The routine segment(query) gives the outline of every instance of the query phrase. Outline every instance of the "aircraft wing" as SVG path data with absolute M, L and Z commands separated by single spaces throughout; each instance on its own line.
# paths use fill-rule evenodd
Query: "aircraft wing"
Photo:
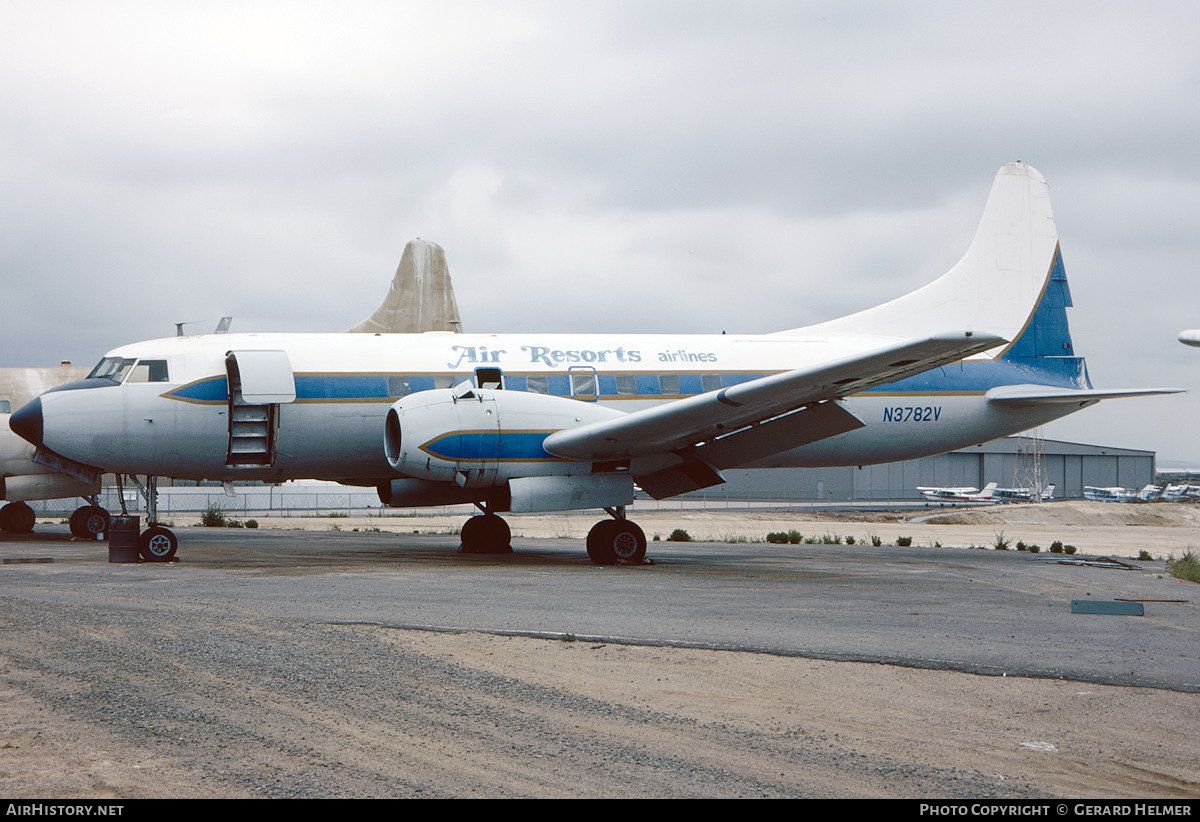
M 1179 393 L 1184 389 L 1170 388 L 1146 389 L 1073 389 L 1059 388 L 1037 385 L 1010 385 L 993 388 L 986 392 L 985 397 L 989 403 L 1014 406 L 1027 406 L 1070 403 L 1091 404 L 1105 399 L 1124 398 Z
M 634 412 L 625 416 L 555 432 L 542 445 L 551 454 L 572 460 L 619 460 L 674 452 L 704 443 L 703 461 L 716 467 L 730 467 L 862 426 L 861 422 L 832 401 L 874 386 L 902 379 L 1004 344 L 1001 338 L 969 332 L 955 332 L 886 346 L 816 366 L 767 376 L 734 386 Z M 744 436 L 752 428 L 756 431 L 770 425 L 782 437 Z

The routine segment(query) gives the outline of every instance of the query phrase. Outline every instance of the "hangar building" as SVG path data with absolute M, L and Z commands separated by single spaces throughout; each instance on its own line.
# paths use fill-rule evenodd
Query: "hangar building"
M 1028 479 L 1040 474 L 1042 486 L 1054 484 L 1054 498 L 1082 498 L 1084 486 L 1140 488 L 1155 481 L 1155 452 L 1017 436 L 1002 439 L 932 457 L 901 462 L 853 467 L 743 470 L 724 470 L 726 484 L 688 494 L 692 499 L 826 502 L 923 500 L 917 486 L 966 486 L 982 488 L 991 481 L 1002 487 L 1029 487 Z

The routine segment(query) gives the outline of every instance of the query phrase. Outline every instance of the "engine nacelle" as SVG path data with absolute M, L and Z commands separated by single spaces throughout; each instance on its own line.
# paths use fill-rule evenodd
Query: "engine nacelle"
M 44 500 L 87 496 L 99 493 L 100 487 L 99 481 L 89 482 L 54 473 L 31 473 L 0 478 L 0 499 L 12 501 Z
M 383 482 L 377 485 L 377 493 L 382 504 L 391 507 L 420 507 L 450 505 L 476 502 L 485 498 L 487 490 L 462 488 L 455 484 L 406 477 Z
M 391 467 L 405 476 L 441 482 L 454 482 L 467 489 L 498 486 L 515 477 L 579 474 L 591 471 L 587 464 L 552 456 L 541 447 L 546 437 L 559 430 L 621 416 L 621 412 L 570 398 L 516 391 L 481 389 L 464 386 L 454 389 L 422 391 L 400 399 L 388 411 L 385 424 L 384 452 Z

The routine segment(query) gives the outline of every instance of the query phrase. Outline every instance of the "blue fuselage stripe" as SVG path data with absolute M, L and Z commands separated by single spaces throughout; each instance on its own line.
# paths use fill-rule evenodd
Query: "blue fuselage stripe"
M 1087 387 L 1082 357 L 1042 357 L 963 362 L 937 368 L 903 380 L 867 389 L 863 394 L 882 393 L 980 393 L 997 386 L 1031 383 L 1064 388 Z M 296 401 L 393 401 L 404 395 L 434 389 L 438 381 L 433 375 L 296 375 Z M 742 373 L 714 372 L 712 374 L 642 373 L 631 375 L 634 379 L 619 382 L 616 375 L 597 374 L 599 400 L 690 396 L 721 388 L 727 388 L 765 376 L 764 372 Z M 170 392 L 169 396 L 187 401 L 207 403 L 228 402 L 228 391 L 225 376 L 219 376 L 187 384 Z M 571 396 L 570 377 L 566 374 L 535 375 L 544 379 L 531 384 L 531 375 L 504 375 L 507 390 L 526 391 L 535 388 L 554 396 Z M 445 374 L 439 382 L 446 385 L 472 379 L 472 374 Z

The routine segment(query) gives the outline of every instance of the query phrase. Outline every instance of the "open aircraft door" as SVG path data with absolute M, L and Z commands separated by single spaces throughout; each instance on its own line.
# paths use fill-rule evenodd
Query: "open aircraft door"
M 227 467 L 267 467 L 274 463 L 276 434 L 279 422 L 279 405 L 294 402 L 296 395 L 294 374 L 286 352 L 278 350 L 261 351 L 229 351 L 225 357 L 229 392 L 229 447 L 227 457 Z

